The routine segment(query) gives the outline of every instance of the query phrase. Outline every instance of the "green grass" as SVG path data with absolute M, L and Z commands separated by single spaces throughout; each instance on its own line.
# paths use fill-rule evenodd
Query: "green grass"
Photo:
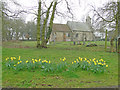
M 86 47 L 82 45 L 72 45 L 72 42 L 56 42 L 55 46 L 53 43 L 49 45 L 47 49 L 39 49 L 35 48 L 36 44 L 36 42 L 32 41 L 25 41 L 21 42 L 5 42 L 3 43 L 2 54 L 2 62 L 3 60 L 2 67 L 2 83 L 3 87 L 9 87 L 28 88 L 72 88 L 98 87 L 117 86 L 118 84 L 118 54 L 116 53 L 104 52 L 104 42 L 94 42 L 98 44 L 98 46 L 96 47 Z M 5 59 L 7 57 L 12 57 L 10 56 L 14 56 L 16 57 L 21 56 L 21 60 L 26 61 L 24 60 L 29 60 L 33 58 L 41 58 L 49 60 L 51 60 L 51 62 L 59 63 L 59 58 L 61 58 L 66 57 L 67 61 L 66 62 L 70 63 L 79 57 L 85 58 L 95 58 L 99 59 L 101 58 L 106 61 L 106 63 L 110 66 L 107 68 L 107 72 L 99 74 L 96 74 L 89 71 L 84 71 L 80 69 L 79 69 L 75 71 L 67 71 L 60 73 L 46 73 L 42 72 L 38 69 L 31 71 L 22 71 L 16 72 L 7 68 L 6 69 L 5 62 L 6 62 Z M 107 48 L 107 51 L 109 51 L 109 48 Z M 17 48 L 14 47 L 17 46 Z M 27 45 L 27 49 L 26 47 Z

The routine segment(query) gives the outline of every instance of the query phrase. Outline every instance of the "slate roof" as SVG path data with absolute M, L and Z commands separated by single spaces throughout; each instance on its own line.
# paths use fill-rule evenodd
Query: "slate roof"
M 67 24 L 71 30 L 76 31 L 92 31 L 92 30 L 87 23 L 81 22 L 68 21 Z
M 52 30 L 53 29 L 52 31 L 65 32 L 70 32 L 71 31 L 67 24 L 55 24 L 54 22 L 53 26 Z

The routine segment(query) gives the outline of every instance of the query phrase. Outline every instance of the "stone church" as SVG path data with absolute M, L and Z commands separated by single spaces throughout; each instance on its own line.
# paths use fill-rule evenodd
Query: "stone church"
M 88 16 L 86 20 L 86 22 L 82 22 L 68 21 L 67 24 L 56 24 L 54 23 L 52 28 L 52 32 L 50 37 L 50 41 L 59 41 L 57 42 L 62 41 L 93 41 L 95 37 L 95 35 L 93 33 L 94 30 L 93 29 L 91 26 L 91 18 Z

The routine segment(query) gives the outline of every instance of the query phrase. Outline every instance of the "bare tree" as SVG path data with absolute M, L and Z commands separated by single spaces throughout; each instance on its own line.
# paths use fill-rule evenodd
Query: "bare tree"
M 108 2 L 108 3 L 103 6 L 103 7 L 97 9 L 99 10 L 96 10 L 92 5 L 93 9 L 93 10 L 95 13 L 94 17 L 96 18 L 95 21 L 95 23 L 98 23 L 94 25 L 98 28 L 100 29 L 98 30 L 102 29 L 103 31 L 105 27 L 108 26 L 110 26 L 108 27 L 112 29 L 116 31 L 114 32 L 110 41 L 111 47 L 110 51 L 113 52 L 113 42 L 117 35 L 118 29 L 118 17 L 117 19 L 118 15 L 118 6 L 119 2 Z

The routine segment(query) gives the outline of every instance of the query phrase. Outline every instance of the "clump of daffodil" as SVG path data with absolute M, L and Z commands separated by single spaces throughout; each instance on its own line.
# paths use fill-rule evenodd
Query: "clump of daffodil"
M 63 60 L 64 61 L 67 59 L 64 57 Z
M 6 59 L 6 62 L 9 58 L 8 56 Z
M 13 61 L 13 57 L 11 57 L 12 62 Z

